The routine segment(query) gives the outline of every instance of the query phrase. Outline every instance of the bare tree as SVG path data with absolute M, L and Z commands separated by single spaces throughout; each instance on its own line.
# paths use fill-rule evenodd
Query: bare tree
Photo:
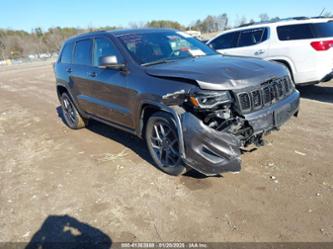
M 260 22 L 265 22 L 269 21 L 269 17 L 267 13 L 263 13 L 259 15 Z
M 333 17 L 333 14 L 329 11 L 325 11 L 322 15 L 323 17 L 327 17 L 328 18 Z
M 238 16 L 237 15 L 235 22 L 235 26 L 238 27 L 247 23 L 247 20 L 245 16 L 242 16 L 241 18 Z
M 243 25 L 247 23 L 247 20 L 245 16 L 242 16 L 240 23 L 240 25 Z
M 192 29 L 198 30 L 204 33 L 207 33 L 221 31 L 228 29 L 229 20 L 227 14 L 225 13 L 222 14 L 217 16 L 208 15 L 205 19 L 201 20 L 200 19 L 196 21 L 192 22 L 192 23 L 189 28 Z
M 224 13 L 220 15 L 215 18 L 216 26 L 216 31 L 222 31 L 226 30 L 226 29 L 228 25 L 228 17 L 226 13 Z
M 144 22 L 130 22 L 128 25 L 129 27 L 135 29 L 142 28 L 146 27 L 146 23 Z
M 271 18 L 270 21 L 274 21 L 275 22 L 280 20 L 280 18 L 278 17 L 273 17 L 275 18 Z

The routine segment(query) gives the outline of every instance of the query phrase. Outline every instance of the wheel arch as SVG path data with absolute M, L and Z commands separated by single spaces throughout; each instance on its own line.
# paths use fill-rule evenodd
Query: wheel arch
M 145 126 L 150 116 L 159 111 L 165 112 L 171 115 L 174 119 L 175 125 L 177 129 L 177 133 L 179 137 L 180 153 L 182 158 L 185 158 L 185 151 L 184 144 L 182 127 L 180 117 L 180 113 L 181 113 L 183 109 L 182 108 L 177 106 L 173 107 L 167 106 L 160 103 L 152 102 L 146 102 L 141 105 L 139 119 L 137 127 L 138 127 L 137 131 L 137 135 L 141 138 L 143 138 L 144 134 Z
M 282 59 L 278 58 L 272 58 L 274 59 L 270 59 L 270 61 L 274 61 L 275 62 L 280 63 L 287 67 L 291 75 L 293 81 L 294 79 L 294 69 L 292 63 L 286 59 L 280 58 Z
M 71 99 L 76 108 L 82 117 L 83 116 L 84 118 L 88 118 L 88 117 L 85 112 L 82 111 L 79 107 L 79 105 L 76 98 L 74 98 L 70 91 L 65 85 L 61 84 L 57 84 L 56 87 L 57 95 L 60 102 L 61 100 L 61 95 L 66 92 Z
M 147 122 L 150 116 L 159 111 L 165 111 L 161 105 L 157 103 L 147 102 L 148 103 L 143 103 L 140 108 L 138 124 L 137 126 L 138 128 L 137 134 L 138 132 L 138 136 L 142 138 L 144 134 L 144 130 Z
M 61 95 L 66 92 L 67 93 L 69 94 L 69 91 L 68 90 L 65 86 L 57 84 L 59 85 L 56 86 L 58 99 L 60 99 Z

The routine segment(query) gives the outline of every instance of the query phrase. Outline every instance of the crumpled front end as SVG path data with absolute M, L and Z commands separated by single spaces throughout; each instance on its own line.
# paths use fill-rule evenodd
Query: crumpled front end
M 193 168 L 206 175 L 215 175 L 224 171 L 237 172 L 241 170 L 240 149 L 241 144 L 239 139 L 233 135 L 225 132 L 219 132 L 207 126 L 200 120 L 190 113 L 186 112 L 181 115 L 181 121 L 186 157 L 185 162 Z
M 241 151 L 251 144 L 258 146 L 264 145 L 263 136 L 273 130 L 277 130 L 287 121 L 293 116 L 297 116 L 299 109 L 299 99 L 300 95 L 289 78 L 283 77 L 267 81 L 256 86 L 233 91 L 206 91 L 200 90 L 188 93 L 180 91 L 163 96 L 164 103 L 173 109 L 177 122 L 178 131 L 180 139 L 180 152 L 185 163 L 196 170 L 206 175 L 216 175 L 223 172 L 238 172 L 241 168 Z

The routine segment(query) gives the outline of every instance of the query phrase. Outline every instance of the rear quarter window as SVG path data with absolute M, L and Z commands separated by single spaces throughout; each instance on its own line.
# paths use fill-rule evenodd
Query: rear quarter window
M 63 63 L 70 64 L 72 61 L 73 44 L 74 43 L 66 43 L 63 48 L 61 54 L 60 58 L 60 62 Z
M 85 65 L 92 65 L 92 53 L 93 41 L 90 39 L 86 39 L 88 40 L 83 40 L 76 42 L 76 45 L 74 54 L 74 58 L 73 62 L 74 64 Z
M 320 38 L 333 37 L 333 23 L 331 20 L 330 22 L 320 23 L 316 23 L 312 24 L 312 26 L 313 32 L 316 38 Z
M 311 28 L 311 24 L 299 24 L 295 25 L 291 25 L 281 26 L 277 27 L 277 32 L 279 40 L 283 41 L 294 40 L 306 39 L 310 39 L 314 38 L 314 36 Z

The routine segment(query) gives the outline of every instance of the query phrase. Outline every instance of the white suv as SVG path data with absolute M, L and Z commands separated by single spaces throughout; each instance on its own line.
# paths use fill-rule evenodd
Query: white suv
M 227 31 L 222 33 L 208 41 L 207 44 L 222 54 L 227 55 L 234 55 L 258 57 L 266 60 L 277 61 L 287 66 L 296 84 L 314 84 L 331 80 L 333 77 L 333 47 L 333 19 L 325 18 L 292 18 L 275 22 L 262 23 L 249 25 Z

